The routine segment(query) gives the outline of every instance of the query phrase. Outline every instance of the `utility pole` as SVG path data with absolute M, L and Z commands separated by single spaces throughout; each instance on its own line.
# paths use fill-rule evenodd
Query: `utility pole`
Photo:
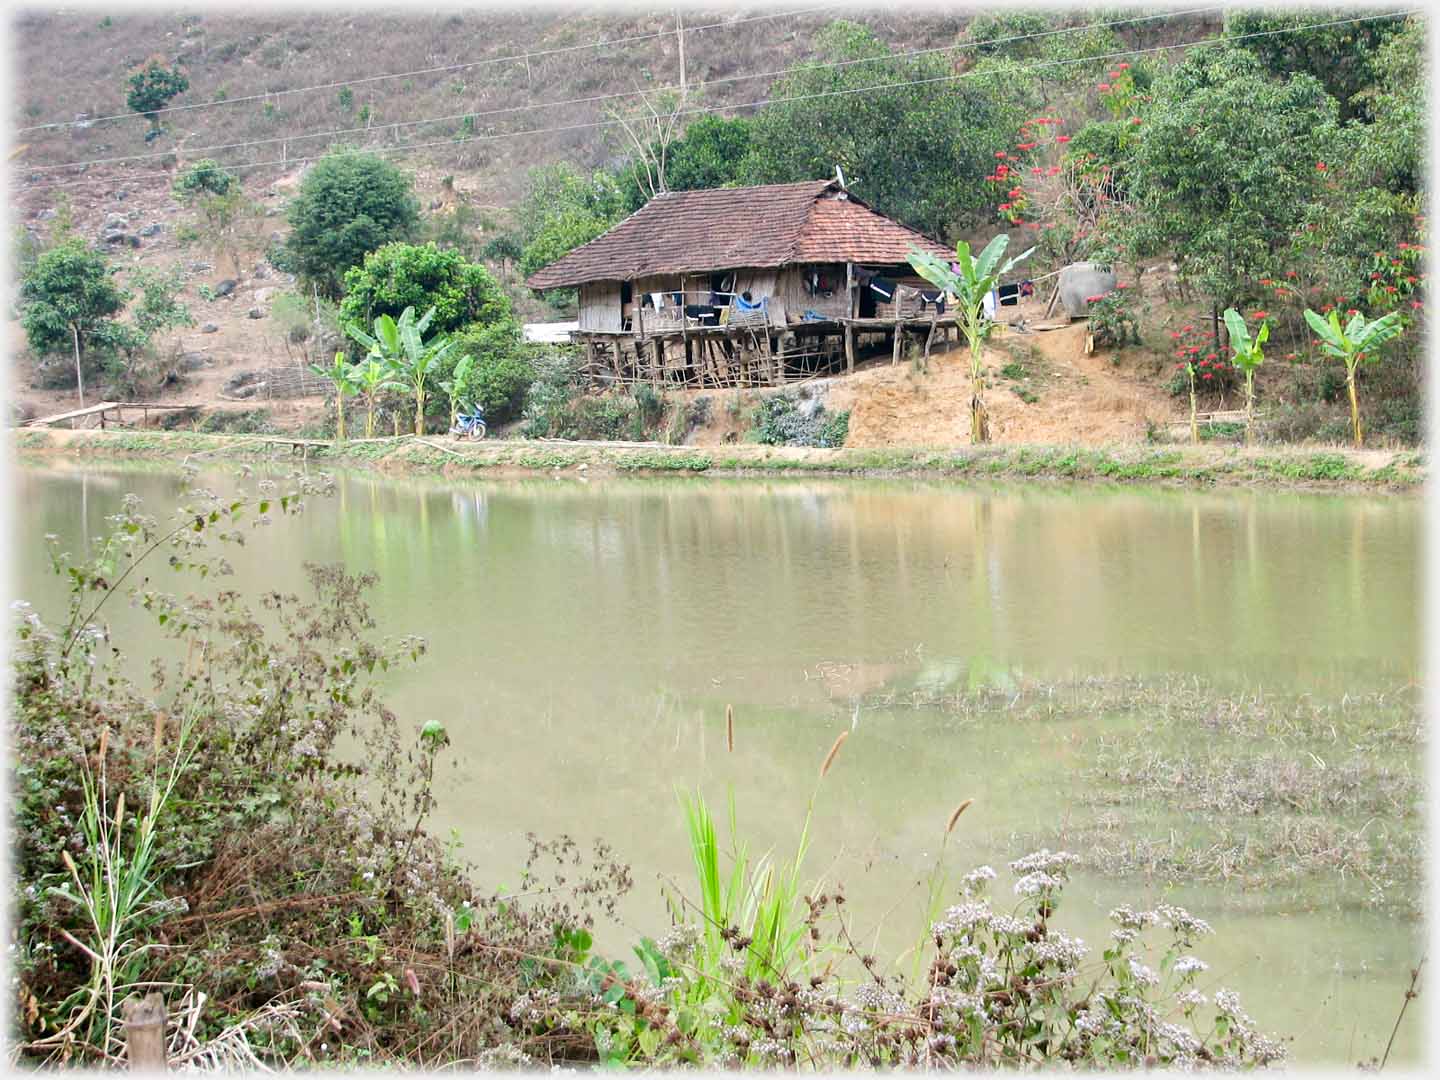
M 684 101 L 686 93 L 686 74 L 685 45 L 683 23 L 683 14 L 678 6 L 676 10 L 677 28 L 677 35 L 679 54 L 679 80 L 682 102 Z

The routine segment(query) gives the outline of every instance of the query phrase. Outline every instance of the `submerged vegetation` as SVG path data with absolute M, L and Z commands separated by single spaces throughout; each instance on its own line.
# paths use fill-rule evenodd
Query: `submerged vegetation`
M 1043 1064 L 1249 1066 L 1281 1060 L 1280 1044 L 1260 1034 L 1230 991 L 1202 989 L 1204 921 L 1170 904 L 1114 910 L 1111 940 L 1093 948 L 1066 933 L 1059 915 L 1075 854 L 1043 849 L 1008 864 L 1015 881 L 1005 900 L 988 892 L 996 871 L 980 866 L 951 887 L 938 861 L 930 884 L 930 913 L 909 963 L 886 963 L 858 948 L 842 890 L 815 882 L 806 861 L 810 823 L 848 731 L 824 755 L 792 858 L 752 857 L 733 826 L 725 848 L 702 794 L 681 795 L 697 876 L 668 888 L 671 928 L 634 943 L 634 962 L 597 951 L 595 928 L 632 886 L 628 871 L 608 848 L 536 840 L 514 891 L 487 886 L 426 828 L 448 736 L 441 723 L 401 720 L 378 697 L 384 671 L 423 658 L 423 640 L 378 638 L 364 599 L 375 578 L 311 565 L 305 597 L 271 592 L 251 600 L 224 586 L 226 552 L 325 494 L 327 478 L 298 475 L 226 499 L 197 488 L 166 524 L 128 498 L 90 560 L 73 559 L 52 541 L 52 566 L 69 583 L 70 607 L 54 620 L 20 607 L 14 675 L 17 1041 L 29 1060 L 95 1065 L 124 1060 L 120 1005 L 133 993 L 159 989 L 170 1008 L 172 1063 L 211 1067 L 388 1064 L 869 1067 Z M 149 614 L 164 642 L 145 685 L 106 628 L 105 611 L 122 598 Z M 947 839 L 970 800 L 964 801 L 936 831 Z

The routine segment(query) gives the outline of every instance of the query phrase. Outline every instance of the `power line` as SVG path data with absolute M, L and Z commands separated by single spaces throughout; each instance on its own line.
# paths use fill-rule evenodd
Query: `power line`
M 1150 47 L 1130 49 L 1078 58 L 1039 62 L 1010 69 L 1006 74 L 1034 71 L 1098 61 L 1216 45 L 1334 26 L 1401 18 L 1423 13 L 1423 9 L 1409 9 L 1380 15 L 1334 20 L 1228 37 L 1217 37 Z M 992 72 L 971 72 L 784 97 L 759 99 L 751 102 L 679 110 L 679 115 L 708 114 L 768 105 L 836 97 L 878 90 L 889 90 L 990 76 Z M 370 150 L 374 154 L 385 155 L 528 135 L 552 134 L 618 125 L 620 120 L 611 119 L 561 126 L 445 139 Z M 170 178 L 168 171 L 71 181 L 47 186 L 56 190 L 101 183 L 126 183 L 155 178 Z M 308 156 L 227 166 L 234 171 L 277 166 L 291 166 L 316 160 L 316 156 Z
M 451 72 L 470 68 L 531 59 L 596 48 L 627 44 L 669 37 L 674 31 L 666 30 L 661 32 L 626 37 L 433 67 L 404 72 L 378 75 L 212 101 L 165 107 L 146 113 L 129 112 L 91 119 L 43 123 L 15 129 L 18 133 L 74 127 L 200 109 L 214 108 L 298 94 L 428 74 Z M 777 19 L 828 9 L 837 5 L 827 4 L 687 28 L 682 32 L 692 33 L 757 21 Z
M 1222 5 L 1188 9 L 994 39 L 984 42 L 967 42 L 900 53 L 819 64 L 812 62 L 784 69 L 724 77 L 688 83 L 687 87 L 672 85 L 562 100 L 451 114 L 383 124 L 280 136 L 186 149 L 187 154 L 192 155 L 280 143 L 285 144 L 313 139 L 420 126 L 425 124 L 451 122 L 536 109 L 589 104 L 621 98 L 764 78 L 776 78 L 805 70 L 842 68 L 860 64 L 902 61 L 929 55 L 1037 39 L 1189 15 L 1224 11 Z M 30 172 L 49 172 L 92 165 L 155 160 L 176 152 L 170 151 L 92 159 L 33 167 Z

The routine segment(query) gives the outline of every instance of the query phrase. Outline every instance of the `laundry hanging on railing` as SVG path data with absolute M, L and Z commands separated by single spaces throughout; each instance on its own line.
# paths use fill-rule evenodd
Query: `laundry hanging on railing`
M 943 290 L 920 290 L 919 295 L 921 303 L 921 312 L 923 313 L 928 305 L 934 305 L 937 315 L 944 315 L 946 307 L 946 295 Z
M 876 275 L 871 277 L 869 281 L 869 286 L 872 291 L 883 300 L 887 302 L 893 300 L 897 287 L 897 283 L 891 280 Z

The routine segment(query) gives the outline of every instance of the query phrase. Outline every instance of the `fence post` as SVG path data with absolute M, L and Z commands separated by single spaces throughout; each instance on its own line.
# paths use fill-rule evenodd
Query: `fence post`
M 142 999 L 133 993 L 121 1003 L 126 1045 L 126 1054 L 131 1071 L 164 1072 L 168 1067 L 165 1039 L 165 1009 L 163 999 L 159 992 L 152 991 Z

